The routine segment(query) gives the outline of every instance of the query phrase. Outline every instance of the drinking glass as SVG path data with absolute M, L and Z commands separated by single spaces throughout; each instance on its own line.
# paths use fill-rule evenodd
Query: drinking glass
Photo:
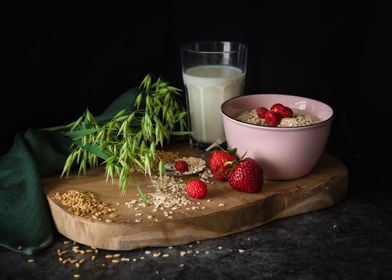
M 190 140 L 193 145 L 199 147 L 205 147 L 213 143 L 218 142 L 222 143 L 225 139 L 222 117 L 220 111 L 221 104 L 228 99 L 243 94 L 245 81 L 247 58 L 247 47 L 244 43 L 224 41 L 197 41 L 184 44 L 180 48 L 181 54 L 182 73 L 186 96 L 186 102 L 190 120 L 191 136 Z

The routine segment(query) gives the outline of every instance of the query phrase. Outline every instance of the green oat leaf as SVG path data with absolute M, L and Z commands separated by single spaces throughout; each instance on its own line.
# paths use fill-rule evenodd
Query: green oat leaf
M 89 135 L 93 133 L 99 132 L 101 129 L 97 128 L 88 128 L 84 129 L 81 129 L 69 131 L 64 133 L 64 135 L 72 139 L 76 139 L 81 138 L 85 136 Z

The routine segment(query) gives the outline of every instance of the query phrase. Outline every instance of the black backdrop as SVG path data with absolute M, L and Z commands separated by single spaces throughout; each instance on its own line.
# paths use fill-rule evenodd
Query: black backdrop
M 147 1 L 137 3 L 124 1 L 108 6 L 49 5 L 29 4 L 9 10 L 3 44 L 8 47 L 4 54 L 6 77 L 3 87 L 1 117 L 2 123 L 1 154 L 5 153 L 12 144 L 15 133 L 31 128 L 40 128 L 73 122 L 87 107 L 97 115 L 115 98 L 131 86 L 137 85 L 148 72 L 161 76 L 175 86 L 182 88 L 179 49 L 181 43 L 193 40 L 233 40 L 246 42 L 249 47 L 248 65 L 246 81 L 246 93 L 269 92 L 291 93 L 319 99 L 330 104 L 337 112 L 327 150 L 342 159 L 349 167 L 352 175 L 350 181 L 364 183 L 353 186 L 364 189 L 371 183 L 371 188 L 381 190 L 387 187 L 387 167 L 379 161 L 385 158 L 388 140 L 381 129 L 383 118 L 388 117 L 387 94 L 382 93 L 379 68 L 383 51 L 381 45 L 380 16 L 383 9 L 378 9 L 374 3 L 335 3 L 328 1 L 203 1 L 194 2 L 182 1 L 151 2 Z

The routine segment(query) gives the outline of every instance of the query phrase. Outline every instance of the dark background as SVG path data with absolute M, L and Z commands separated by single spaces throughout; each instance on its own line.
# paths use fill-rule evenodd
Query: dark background
M 175 86 L 182 88 L 179 47 L 184 42 L 195 40 L 232 40 L 245 42 L 249 47 L 248 64 L 246 82 L 246 93 L 270 92 L 295 94 L 315 98 L 330 104 L 334 109 L 336 114 L 327 151 L 338 157 L 350 168 L 350 191 L 355 195 L 360 190 L 387 210 L 391 209 L 386 194 L 388 190 L 387 165 L 381 160 L 388 160 L 389 140 L 385 134 L 389 113 L 386 80 L 381 71 L 384 61 L 385 49 L 383 39 L 387 37 L 383 31 L 383 7 L 378 7 L 375 2 L 353 3 L 322 1 L 200 1 L 194 3 L 182 1 L 150 2 L 146 1 L 137 3 L 123 1 L 109 6 L 94 5 L 87 7 L 77 5 L 29 4 L 5 11 L 8 15 L 2 40 L 7 49 L 4 55 L 5 84 L 3 82 L 0 116 L 2 121 L 1 154 L 7 152 L 12 145 L 14 135 L 29 128 L 41 128 L 68 123 L 80 116 L 87 107 L 95 114 L 100 114 L 108 104 L 127 89 L 138 84 L 147 73 L 161 76 Z

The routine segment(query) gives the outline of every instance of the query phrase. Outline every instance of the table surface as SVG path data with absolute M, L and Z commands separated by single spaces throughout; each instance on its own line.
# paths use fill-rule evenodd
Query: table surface
M 348 196 L 341 202 L 334 206 L 318 211 L 275 221 L 254 229 L 221 238 L 192 243 L 184 246 L 149 248 L 117 252 L 100 250 L 94 262 L 89 259 L 92 253 L 85 253 L 87 261 L 78 268 L 70 264 L 60 264 L 57 258 L 57 250 L 71 245 L 64 245 L 65 238 L 58 234 L 53 245 L 37 255 L 29 256 L 16 253 L 0 247 L 0 279 L 74 279 L 73 274 L 79 274 L 81 279 L 254 279 L 392 279 L 392 214 L 369 197 L 366 192 L 357 193 L 350 183 Z M 118 263 L 112 263 L 110 259 L 105 259 L 106 254 L 122 254 L 118 259 L 126 258 Z M 162 254 L 158 257 L 153 257 L 157 252 Z M 29 259 L 34 259 L 33 263 L 26 262 Z M 389 201 L 385 194 L 380 196 Z M 81 249 L 89 248 L 80 244 Z

